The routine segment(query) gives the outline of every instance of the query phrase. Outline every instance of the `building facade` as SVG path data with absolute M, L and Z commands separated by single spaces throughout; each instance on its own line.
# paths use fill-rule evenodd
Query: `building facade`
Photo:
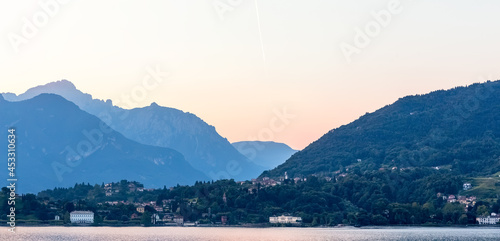
M 71 223 L 78 224 L 93 224 L 94 222 L 94 213 L 90 211 L 74 211 L 70 213 L 70 219 Z
M 137 212 L 142 213 L 146 212 L 145 211 L 145 210 L 144 206 L 140 206 L 136 208 Z
M 184 221 L 183 216 L 175 216 L 173 219 L 173 221 L 179 225 L 183 225 L 184 223 Z
M 476 218 L 477 223 L 481 225 L 491 225 L 498 224 L 500 221 L 500 215 L 498 215 L 494 213 L 493 213 L 489 216 L 481 216 Z
M 301 217 L 297 217 L 281 215 L 282 216 L 277 216 L 269 217 L 269 222 L 272 223 L 282 223 L 284 224 L 289 223 L 293 224 L 297 223 L 301 223 L 302 221 Z

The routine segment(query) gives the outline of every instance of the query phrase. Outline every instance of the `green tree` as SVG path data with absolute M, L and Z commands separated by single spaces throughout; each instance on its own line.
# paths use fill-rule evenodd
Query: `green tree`
M 388 219 L 383 216 L 379 214 L 377 214 L 372 217 L 371 223 L 375 225 L 387 225 L 388 223 Z
M 103 222 L 103 217 L 100 215 L 95 215 L 94 222 L 94 224 L 102 224 Z
M 482 205 L 478 206 L 478 207 L 476 212 L 477 216 L 488 216 L 490 214 L 490 210 L 489 209 L 486 205 Z
M 367 212 L 363 210 L 362 210 L 356 214 L 356 224 L 361 225 L 369 225 L 370 223 L 370 219 Z
M 443 221 L 446 222 L 450 222 L 456 224 L 459 222 L 459 217 L 460 219 L 461 215 L 465 213 L 464 207 L 460 204 L 456 203 L 448 203 L 444 206 L 443 211 L 443 216 L 444 214 Z
M 145 211 L 142 216 L 141 220 L 141 224 L 146 227 L 151 226 L 151 219 L 152 213 L 148 212 L 150 211 Z
M 64 220 L 63 218 L 65 224 L 69 224 L 70 222 L 70 213 L 69 212 L 65 212 L 64 216 Z
M 466 214 L 462 214 L 459 219 L 458 221 L 460 225 L 461 224 L 464 225 L 468 223 L 468 218 Z
M 73 202 L 67 202 L 64 207 L 65 209 L 65 211 L 70 212 L 71 212 L 75 210 L 75 206 Z
M 311 225 L 312 226 L 318 226 L 319 225 L 318 218 L 319 217 L 314 217 L 312 222 Z

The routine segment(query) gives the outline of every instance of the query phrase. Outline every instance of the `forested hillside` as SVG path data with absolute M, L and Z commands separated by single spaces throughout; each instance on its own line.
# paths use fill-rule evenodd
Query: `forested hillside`
M 314 174 L 328 176 L 333 176 L 351 167 L 359 167 L 360 171 L 377 170 L 381 168 L 403 168 L 422 167 L 445 168 L 456 174 L 477 176 L 493 174 L 500 170 L 500 81 L 495 81 L 447 90 L 436 91 L 425 95 L 407 96 L 372 113 L 368 113 L 351 123 L 332 130 L 276 168 L 260 176 L 281 177 L 285 171 L 292 177 Z

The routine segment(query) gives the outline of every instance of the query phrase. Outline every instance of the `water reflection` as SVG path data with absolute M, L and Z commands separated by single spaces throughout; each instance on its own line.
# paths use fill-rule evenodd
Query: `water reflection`
M 100 240 L 157 240 L 190 241 L 202 240 L 213 241 L 232 241 L 237 240 L 260 241 L 273 241 L 332 240 L 399 240 L 419 241 L 430 240 L 500 240 L 500 229 L 494 228 L 391 228 L 369 229 L 344 228 L 233 228 L 153 227 L 146 228 L 136 227 L 123 227 L 119 228 L 107 227 L 19 227 L 16 234 L 5 232 L 0 233 L 0 240 L 73 240 L 77 241 Z

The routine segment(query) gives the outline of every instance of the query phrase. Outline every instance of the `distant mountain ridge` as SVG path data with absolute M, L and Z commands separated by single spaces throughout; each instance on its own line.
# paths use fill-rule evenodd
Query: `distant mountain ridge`
M 191 184 L 199 180 L 208 180 L 207 176 L 191 167 L 180 153 L 172 149 L 141 144 L 126 138 L 121 134 L 111 129 L 96 117 L 80 109 L 73 103 L 57 95 L 51 94 L 43 94 L 24 101 L 10 102 L 0 97 L 0 126 L 4 131 L 12 127 L 16 129 L 16 176 L 18 180 L 16 192 L 21 193 L 29 192 L 35 193 L 44 189 L 56 187 L 69 187 L 76 183 L 89 182 L 97 183 L 125 179 L 141 180 L 146 186 L 159 188 L 165 185 L 172 186 L 178 184 Z M 7 148 L 0 148 L 0 155 L 7 156 Z M 7 146 L 7 139 L 3 137 L 0 142 L 3 146 Z
M 468 174 L 489 175 L 500 171 L 500 81 L 489 81 L 481 84 L 474 84 L 467 87 L 459 87 L 446 91 L 442 90 L 423 95 L 407 96 L 372 113 L 368 113 L 353 122 L 330 131 L 276 168 L 261 175 L 275 177 L 282 176 L 285 171 L 290 176 L 324 175 L 333 176 L 341 172 L 356 170 L 360 172 L 373 170 L 421 167 L 446 168 L 458 174 Z
M 62 80 L 44 85 L 35 87 L 18 96 L 11 93 L 3 93 L 4 98 L 9 101 L 19 101 L 29 99 L 42 93 L 50 93 L 57 94 L 76 104 L 83 110 L 98 117 L 114 129 L 130 139 L 144 144 L 170 148 L 179 151 L 194 168 L 203 172 L 212 179 L 231 178 L 238 180 L 245 180 L 257 177 L 265 168 L 257 165 L 241 154 L 224 138 L 217 133 L 214 127 L 209 125 L 195 115 L 172 108 L 162 107 L 154 103 L 146 107 L 127 110 L 113 105 L 110 100 L 105 101 L 93 99 L 91 95 L 83 93 L 76 88 L 72 83 L 66 80 Z
M 233 146 L 242 154 L 258 165 L 265 167 L 267 169 L 272 169 L 283 163 L 295 153 L 298 152 L 284 143 L 280 143 L 269 141 L 243 141 L 232 143 Z

